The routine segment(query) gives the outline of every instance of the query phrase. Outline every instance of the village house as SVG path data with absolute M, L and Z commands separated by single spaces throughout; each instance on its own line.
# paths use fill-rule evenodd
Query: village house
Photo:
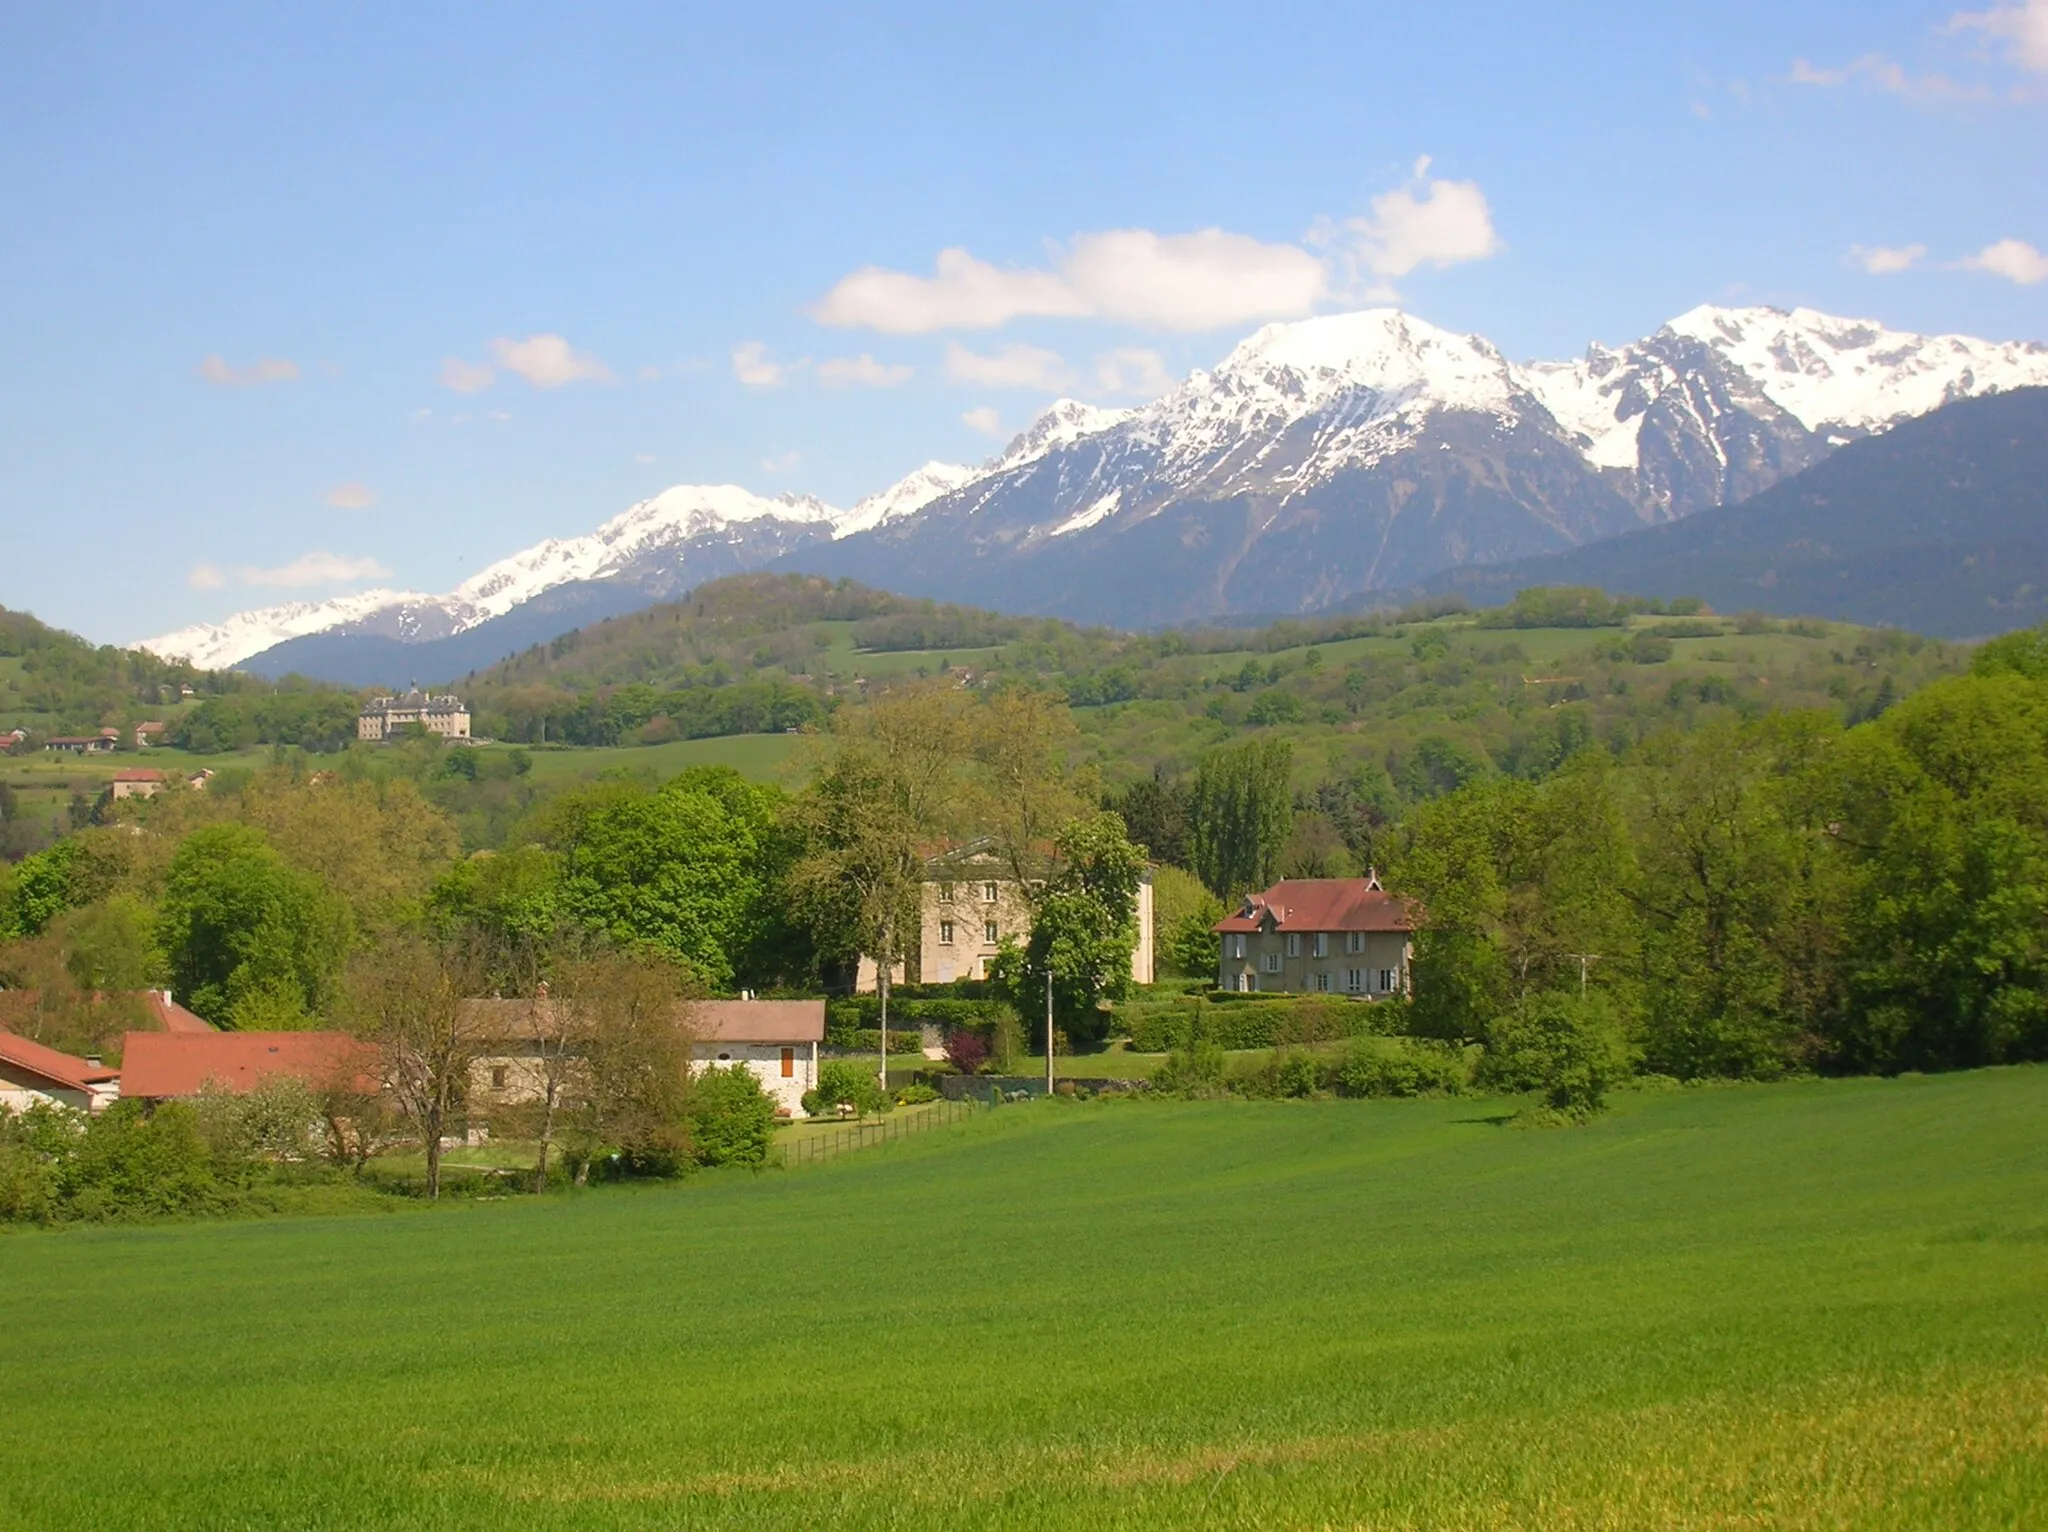
M 384 695 L 373 698 L 363 705 L 358 717 L 358 739 L 365 741 L 383 741 L 395 738 L 404 727 L 417 724 L 429 733 L 448 739 L 469 739 L 471 730 L 471 714 L 460 698 L 452 694 L 430 695 L 414 688 L 401 695 Z
M 1032 927 L 1032 906 L 1009 861 L 999 853 L 992 838 L 984 837 L 938 852 L 925 860 L 921 884 L 916 977 L 922 984 L 987 979 L 989 964 L 1005 942 L 1028 943 Z M 1132 978 L 1141 985 L 1154 982 L 1156 942 L 1152 881 L 1149 868 L 1143 876 L 1135 900 L 1139 936 L 1132 955 Z M 867 994 L 876 990 L 876 964 L 863 955 L 856 976 L 856 991 Z M 908 973 L 908 963 L 900 961 L 892 968 L 891 983 L 903 983 Z
M 135 745 L 139 750 L 162 745 L 167 728 L 166 724 L 160 721 L 139 722 L 135 727 L 134 734 Z
M 44 749 L 48 751 L 83 754 L 98 753 L 110 753 L 118 749 L 119 735 L 118 730 L 104 729 L 98 733 L 88 736 L 54 736 L 46 739 Z
M 1218 986 L 1235 991 L 1331 993 L 1374 999 L 1410 994 L 1413 915 L 1405 900 L 1384 891 L 1375 875 L 1359 879 L 1284 879 L 1263 892 L 1247 895 L 1239 909 L 1211 927 L 1219 938 Z
M 165 772 L 144 768 L 125 768 L 114 772 L 109 789 L 112 800 L 119 801 L 133 797 L 152 797 L 161 791 L 167 780 Z
M 215 1032 L 131 1031 L 123 1039 L 122 1096 L 149 1101 L 192 1098 L 211 1086 L 243 1094 L 277 1078 L 297 1078 L 316 1088 L 342 1079 L 356 1089 L 375 1089 L 373 1050 L 344 1032 L 328 1031 Z
M 817 1086 L 818 1048 L 824 1037 L 825 1015 L 823 1000 L 700 1000 L 679 1008 L 677 1021 L 688 1034 L 691 1072 L 741 1064 L 757 1077 L 780 1116 L 803 1117 L 802 1096 Z M 483 999 L 464 1002 L 470 1030 L 488 1039 L 471 1069 L 470 1100 L 486 1117 L 492 1106 L 518 1107 L 543 1098 L 550 1043 L 563 1035 L 562 1019 L 548 1008 L 569 1003 L 543 997 L 530 1000 Z
M 9 1032 L 0 1031 L 0 1108 L 23 1112 L 39 1104 L 62 1106 L 95 1114 L 119 1097 L 121 1072 L 104 1066 L 97 1059 L 79 1058 Z

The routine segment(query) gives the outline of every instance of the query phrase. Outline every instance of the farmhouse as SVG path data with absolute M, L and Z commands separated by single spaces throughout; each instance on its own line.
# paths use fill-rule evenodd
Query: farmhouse
M 1004 942 L 1027 943 L 1032 929 L 1032 906 L 1009 861 L 998 852 L 992 838 L 984 837 L 934 854 L 925 860 L 920 895 L 919 982 L 930 983 L 986 979 L 989 964 Z M 1142 985 L 1154 981 L 1155 940 L 1153 891 L 1149 869 L 1141 880 L 1135 902 L 1139 936 L 1132 955 L 1132 978 Z M 876 988 L 875 964 L 863 957 L 855 986 L 863 993 Z M 891 982 L 902 982 L 906 965 L 898 964 Z
M 136 724 L 134 731 L 134 740 L 138 749 L 145 749 L 160 745 L 164 742 L 167 726 L 163 721 L 147 721 Z
M 111 753 L 118 747 L 118 731 L 104 730 L 92 736 L 54 736 L 47 739 L 44 747 L 46 751 L 83 754 L 92 753 Z
M 1239 909 L 1212 927 L 1219 937 L 1218 987 L 1239 991 L 1339 993 L 1376 999 L 1409 994 L 1414 918 L 1406 901 L 1384 892 L 1376 876 L 1346 879 L 1288 879 L 1245 899 Z
M 98 1060 L 76 1057 L 8 1032 L 0 1032 L 0 1107 L 22 1112 L 38 1104 L 51 1104 L 96 1114 L 120 1094 L 120 1071 L 104 1067 Z
M 701 1000 L 678 1008 L 677 1024 L 689 1034 L 692 1073 L 739 1064 L 754 1074 L 782 1116 L 803 1117 L 802 1096 L 817 1085 L 818 1048 L 824 1037 L 825 1012 L 823 1000 L 742 1000 Z M 543 1098 L 549 1054 L 564 1035 L 563 1018 L 552 1008 L 570 1003 L 541 997 L 533 1000 L 478 999 L 464 1002 L 470 1029 L 487 1040 L 470 1073 L 470 1097 L 480 1108 L 526 1105 Z
M 146 768 L 124 768 L 114 773 L 109 789 L 112 799 L 118 801 L 133 797 L 152 797 L 161 791 L 167 780 L 165 772 Z
M 429 695 L 414 688 L 401 695 L 378 696 L 365 703 L 358 717 L 358 739 L 365 741 L 384 741 L 395 737 L 402 728 L 416 724 L 430 733 L 449 739 L 466 739 L 470 738 L 471 718 L 466 705 L 454 694 Z
M 193 1097 L 211 1084 L 236 1093 L 245 1093 L 274 1078 L 294 1077 L 316 1087 L 343 1080 L 358 1088 L 373 1088 L 374 1057 L 369 1047 L 345 1033 L 332 1031 L 208 1032 L 128 1032 L 123 1043 L 122 1093 L 129 1097 L 152 1101 Z

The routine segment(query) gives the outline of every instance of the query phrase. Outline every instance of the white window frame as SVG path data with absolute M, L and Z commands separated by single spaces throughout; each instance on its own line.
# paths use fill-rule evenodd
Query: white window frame
M 949 904 L 953 902 L 955 897 L 955 884 L 950 881 L 941 881 L 938 886 L 938 897 L 941 902 Z
M 1299 934 L 1290 933 L 1285 936 L 1285 951 L 1287 957 L 1292 958 L 1301 956 L 1301 938 Z
M 1357 994 L 1365 991 L 1366 979 L 1366 972 L 1362 969 L 1353 968 L 1346 971 L 1346 987 L 1347 993 Z
M 1331 987 L 1330 974 L 1326 971 L 1319 971 L 1315 976 L 1315 988 L 1318 993 L 1328 993 Z
M 999 929 L 996 921 L 991 919 L 983 921 L 984 941 L 986 945 L 996 945 L 999 941 Z
M 1346 952 L 1350 954 L 1359 954 L 1365 951 L 1365 932 L 1346 932 Z
M 1264 955 L 1264 971 L 1271 974 L 1276 974 L 1282 972 L 1282 958 L 1279 952 L 1269 952 Z
M 1232 937 L 1233 947 L 1232 957 L 1241 961 L 1246 955 L 1246 936 L 1240 932 Z
M 941 920 L 939 924 L 940 930 L 939 940 L 942 945 L 953 945 L 955 939 L 954 922 L 950 920 Z
M 1393 993 L 1397 985 L 1397 971 L 1392 969 L 1381 969 L 1379 973 L 1379 989 L 1381 993 Z
M 1320 959 L 1329 955 L 1329 933 L 1318 932 L 1313 935 L 1313 956 Z
M 999 891 L 997 882 L 989 881 L 982 884 L 982 898 L 984 903 L 997 903 L 999 896 Z

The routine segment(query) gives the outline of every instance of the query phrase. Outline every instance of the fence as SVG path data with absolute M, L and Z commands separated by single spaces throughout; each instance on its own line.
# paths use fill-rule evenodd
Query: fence
M 993 1096 L 1014 1099 L 1018 1095 L 1039 1098 L 1048 1094 L 1044 1074 L 1007 1076 L 949 1074 L 937 1076 L 933 1083 L 946 1099 L 987 1103 Z M 1141 1091 L 1149 1087 L 1145 1080 L 1108 1077 L 1070 1077 L 1061 1075 L 1055 1088 L 1086 1089 L 1092 1094 Z
M 917 1107 L 899 1108 L 889 1114 L 858 1120 L 824 1132 L 803 1132 L 803 1136 L 772 1145 L 767 1163 L 787 1167 L 820 1163 L 846 1153 L 961 1122 L 974 1115 L 982 1104 L 972 1100 L 944 1099 Z

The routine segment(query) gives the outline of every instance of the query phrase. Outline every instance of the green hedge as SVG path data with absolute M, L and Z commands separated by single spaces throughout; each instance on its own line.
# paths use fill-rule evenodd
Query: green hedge
M 910 1032 L 927 1023 L 944 1028 L 965 1027 L 980 1030 L 992 1029 L 1010 1010 L 1004 1002 L 984 999 L 939 998 L 935 999 L 903 998 L 899 990 L 891 995 L 890 1022 L 892 1033 L 900 1027 Z M 861 995 L 829 1001 L 827 1007 L 827 1041 L 837 1047 L 858 1047 L 857 1032 L 879 1032 L 880 1002 L 875 995 Z
M 1221 1002 L 1210 999 L 1119 1006 L 1114 1026 L 1128 1035 L 1133 1052 L 1172 1052 L 1204 1042 L 1230 1051 L 1323 1041 L 1401 1030 L 1405 1008 L 1390 1002 L 1364 1003 L 1316 996 L 1297 998 L 1240 998 Z

